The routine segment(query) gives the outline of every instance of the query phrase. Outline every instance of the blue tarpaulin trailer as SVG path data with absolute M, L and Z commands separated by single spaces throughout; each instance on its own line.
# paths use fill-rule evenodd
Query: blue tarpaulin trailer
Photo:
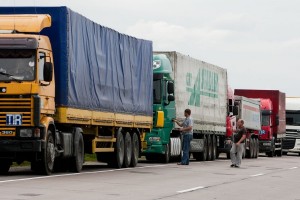
M 54 58 L 56 89 L 56 96 L 55 100 L 57 106 L 72 107 L 76 108 L 112 112 L 140 115 L 152 116 L 152 42 L 145 40 L 134 38 L 98 24 L 77 13 L 66 7 L 0 7 L 0 14 L 47 14 L 51 15 L 52 21 L 52 27 L 43 29 L 40 35 L 47 35 L 50 39 L 52 46 Z

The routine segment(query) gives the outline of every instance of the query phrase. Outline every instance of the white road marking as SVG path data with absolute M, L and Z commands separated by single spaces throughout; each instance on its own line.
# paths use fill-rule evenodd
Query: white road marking
M 258 173 L 260 174 L 251 175 L 251 177 L 255 177 L 265 175 L 262 173 Z
M 292 167 L 288 169 L 290 169 L 291 170 L 299 168 L 297 167 Z
M 178 191 L 176 192 L 179 193 L 185 193 L 190 192 L 201 189 L 204 189 L 206 187 L 200 186 L 198 187 L 196 187 L 184 190 Z
M 162 167 L 166 167 L 172 164 L 168 164 L 166 165 L 153 165 L 138 167 L 132 168 L 128 168 L 114 169 L 102 171 L 97 171 L 85 172 L 77 173 L 63 174 L 47 176 L 42 176 L 29 178 L 17 179 L 4 180 L 0 181 L 0 184 L 3 183 L 15 182 L 28 181 L 32 180 L 47 179 L 59 177 L 76 176 L 87 174 L 92 174 L 105 173 L 117 171 L 125 171 L 137 169 L 153 168 Z

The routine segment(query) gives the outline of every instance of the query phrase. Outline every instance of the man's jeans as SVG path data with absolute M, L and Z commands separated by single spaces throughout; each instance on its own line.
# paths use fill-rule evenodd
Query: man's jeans
M 244 149 L 244 143 L 242 143 L 239 145 L 238 146 L 234 143 L 232 143 L 232 147 L 230 151 L 230 155 L 232 164 L 239 166 L 241 165 L 241 162 Z
M 186 165 L 190 164 L 189 163 L 189 157 L 190 143 L 193 137 L 193 135 L 191 134 L 186 134 L 184 135 L 183 136 L 183 155 L 181 160 L 181 164 Z

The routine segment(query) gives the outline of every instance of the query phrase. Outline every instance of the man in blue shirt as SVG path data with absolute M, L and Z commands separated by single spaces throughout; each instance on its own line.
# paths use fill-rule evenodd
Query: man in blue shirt
M 185 117 L 186 117 L 182 124 L 176 119 L 173 121 L 176 122 L 178 125 L 179 126 L 183 128 L 180 128 L 180 132 L 182 133 L 183 137 L 183 155 L 180 163 L 177 164 L 180 165 L 189 165 L 189 157 L 190 143 L 193 137 L 193 120 L 190 115 L 191 115 L 191 111 L 190 109 L 186 109 L 184 112 Z

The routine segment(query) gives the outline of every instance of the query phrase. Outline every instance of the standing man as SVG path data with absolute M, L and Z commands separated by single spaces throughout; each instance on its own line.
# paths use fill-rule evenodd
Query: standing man
M 177 164 L 180 165 L 189 165 L 189 157 L 190 143 L 193 137 L 193 120 L 190 115 L 191 115 L 191 111 L 190 109 L 186 109 L 184 112 L 184 116 L 186 117 L 183 123 L 181 123 L 176 119 L 172 120 L 178 124 L 178 126 L 182 127 L 184 128 L 180 128 L 180 132 L 182 133 L 183 137 L 183 155 L 181 159 L 181 162 Z
M 230 151 L 231 161 L 232 162 L 231 167 L 234 167 L 239 168 L 241 164 L 242 157 L 244 149 L 244 141 L 246 138 L 246 129 L 244 126 L 244 120 L 240 119 L 237 122 L 237 129 L 234 135 L 233 136 L 233 140 L 232 147 Z

